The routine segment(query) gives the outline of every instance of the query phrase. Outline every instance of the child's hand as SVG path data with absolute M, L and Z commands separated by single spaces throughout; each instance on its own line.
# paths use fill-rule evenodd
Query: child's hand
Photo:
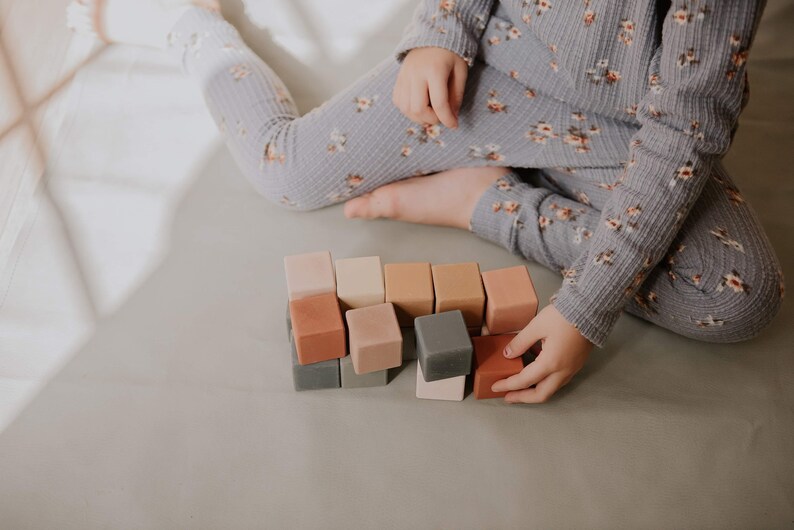
M 505 349 L 505 355 L 510 358 L 519 357 L 538 341 L 542 341 L 542 351 L 535 360 L 524 368 L 520 373 L 494 383 L 492 390 L 496 392 L 508 391 L 504 400 L 510 403 L 542 403 L 548 400 L 556 391 L 569 382 L 572 378 L 583 366 L 593 346 L 591 342 L 584 338 L 558 311 L 552 304 L 542 310 L 522 331 L 515 336 Z
M 439 122 L 449 128 L 457 128 L 458 122 L 457 117 L 462 102 L 468 69 L 466 62 L 458 55 L 445 49 L 436 47 L 423 47 L 411 50 L 405 57 L 395 83 L 392 100 L 397 107 L 406 117 L 419 124 L 435 124 Z

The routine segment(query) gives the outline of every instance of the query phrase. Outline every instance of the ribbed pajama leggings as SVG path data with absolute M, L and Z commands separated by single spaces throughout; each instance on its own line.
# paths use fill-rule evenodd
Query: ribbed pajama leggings
M 262 195 L 291 209 L 310 210 L 337 203 L 397 180 L 459 167 L 508 166 L 515 170 L 495 183 L 479 201 L 471 221 L 471 231 L 516 253 L 563 273 L 588 246 L 588 240 L 600 221 L 600 211 L 623 169 L 636 124 L 584 113 L 560 100 L 533 92 L 499 69 L 478 61 L 471 67 L 457 129 L 417 125 L 402 115 L 390 100 L 399 65 L 392 56 L 337 96 L 300 117 L 287 89 L 271 69 L 246 46 L 235 29 L 219 17 L 201 9 L 191 9 L 173 31 L 171 49 L 191 77 L 202 87 L 210 112 L 226 136 L 227 145 L 245 175 Z M 708 341 L 729 342 L 752 338 L 776 313 L 782 297 L 782 281 L 776 257 L 755 215 L 719 163 L 665 258 L 649 275 L 625 310 L 682 335 Z M 571 141 L 546 141 L 574 131 Z

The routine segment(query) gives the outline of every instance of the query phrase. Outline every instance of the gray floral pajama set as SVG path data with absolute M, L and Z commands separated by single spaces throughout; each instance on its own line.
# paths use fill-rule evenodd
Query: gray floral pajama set
M 478 202 L 470 226 L 474 233 L 562 273 L 564 283 L 552 300 L 560 313 L 594 344 L 602 346 L 623 309 L 690 338 L 719 342 L 741 341 L 755 335 L 777 314 L 783 294 L 783 280 L 775 254 L 755 215 L 721 164 L 747 96 L 746 59 L 764 4 L 763 0 L 464 0 L 422 0 L 397 52 L 347 89 L 301 118 L 282 80 L 244 44 L 236 30 L 217 15 L 198 8 L 189 10 L 169 36 L 170 48 L 203 89 L 213 117 L 226 134 L 228 147 L 248 178 L 261 194 L 292 209 L 309 210 L 337 203 L 397 180 L 463 166 L 509 166 L 515 170 L 497 181 Z M 410 49 L 425 46 L 448 48 L 471 66 L 457 130 L 410 122 L 390 101 L 401 60 Z

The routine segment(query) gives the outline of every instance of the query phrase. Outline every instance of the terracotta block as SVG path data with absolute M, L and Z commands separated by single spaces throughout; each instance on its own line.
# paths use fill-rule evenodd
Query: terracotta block
M 344 324 L 338 302 L 335 294 L 331 293 L 292 301 L 289 303 L 292 325 L 292 331 L 295 338 L 296 352 L 300 364 L 305 365 L 332 359 L 337 359 L 346 356 L 346 341 Z
M 340 366 L 340 370 L 341 384 L 342 388 L 358 388 L 384 386 L 388 384 L 388 370 L 382 370 L 360 375 L 356 374 L 352 362 L 352 358 L 348 355 L 339 360 Z
M 485 301 L 485 294 L 482 283 L 478 264 L 474 262 L 456 264 L 434 265 L 432 269 L 432 274 L 435 291 L 435 312 L 439 313 L 459 309 L 463 315 L 467 328 L 480 328 L 482 324 Z
M 465 375 L 440 380 L 431 382 L 426 382 L 422 372 L 421 365 L 417 362 L 416 379 L 416 397 L 422 399 L 454 401 L 462 401 L 464 397 L 466 379 Z
M 420 317 L 415 320 L 416 346 L 418 360 L 421 365 L 426 381 L 430 382 L 470 374 L 472 362 L 472 343 L 468 333 L 460 310 L 456 310 Z
M 350 354 L 355 373 L 359 375 L 396 367 L 402 365 L 402 335 L 397 320 L 393 305 L 389 302 L 376 305 L 350 310 L 346 312 L 350 341 Z
M 524 365 L 521 357 L 510 359 L 504 357 L 503 352 L 504 348 L 513 338 L 516 334 L 495 335 L 478 337 L 473 339 L 475 362 L 475 370 L 473 392 L 476 399 L 483 399 L 503 397 L 505 392 L 496 393 L 491 391 L 491 387 L 495 382 L 518 373 L 523 369 Z
M 485 320 L 491 334 L 497 334 L 521 331 L 537 313 L 538 299 L 530 276 L 525 265 L 507 268 L 483 272 L 482 277 L 487 297 Z
M 318 252 L 287 256 L 284 259 L 288 293 L 289 300 L 296 300 L 317 295 L 336 292 L 336 283 L 330 251 Z
M 333 359 L 306 365 L 302 365 L 299 363 L 293 335 L 290 332 L 290 339 L 292 354 L 292 367 L 293 383 L 295 391 L 327 389 L 340 387 L 340 368 L 338 359 Z
M 394 304 L 400 326 L 405 327 L 413 326 L 416 317 L 432 314 L 434 310 L 434 290 L 430 263 L 394 263 L 385 265 L 384 270 L 386 302 L 390 302 Z
M 343 310 L 355 309 L 384 303 L 385 297 L 384 281 L 380 258 L 376 256 L 336 260 L 336 292 Z

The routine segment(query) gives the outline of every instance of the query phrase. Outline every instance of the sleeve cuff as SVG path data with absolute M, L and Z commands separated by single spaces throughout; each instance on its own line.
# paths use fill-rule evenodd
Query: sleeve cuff
M 397 61 L 401 62 L 412 49 L 424 47 L 436 47 L 446 49 L 460 56 L 469 66 L 473 65 L 478 48 L 477 44 L 462 28 L 454 27 L 443 33 L 431 28 L 424 28 L 412 29 L 400 42 L 395 53 Z
M 598 347 L 602 348 L 609 334 L 616 323 L 622 311 L 620 310 L 607 312 L 599 311 L 591 307 L 593 301 L 585 300 L 575 289 L 573 285 L 565 285 L 558 293 L 553 304 L 563 317 L 571 324 L 588 340 Z

